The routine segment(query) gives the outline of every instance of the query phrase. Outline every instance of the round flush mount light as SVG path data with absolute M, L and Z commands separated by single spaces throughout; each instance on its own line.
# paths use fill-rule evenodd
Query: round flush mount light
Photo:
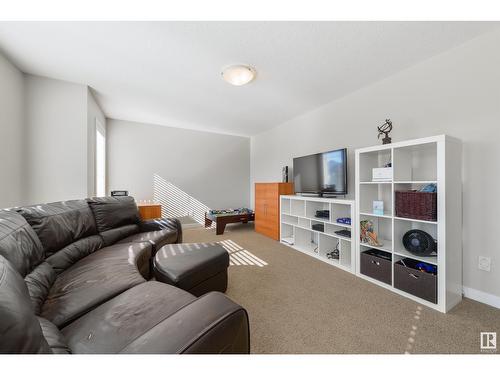
M 256 73 L 255 69 L 249 66 L 245 65 L 232 65 L 224 68 L 221 74 L 223 79 L 230 84 L 237 86 L 241 86 L 250 83 L 255 77 Z

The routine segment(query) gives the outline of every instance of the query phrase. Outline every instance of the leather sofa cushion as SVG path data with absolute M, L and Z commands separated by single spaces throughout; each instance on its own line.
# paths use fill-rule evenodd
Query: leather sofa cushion
M 46 258 L 62 248 L 81 238 L 97 234 L 95 222 L 92 212 L 85 200 L 72 200 L 70 201 L 57 202 L 18 208 L 17 210 L 28 222 L 35 231 L 43 245 Z
M 131 354 L 139 353 L 160 354 L 166 353 L 219 354 L 225 353 L 242 354 L 250 353 L 250 338 L 247 311 L 232 301 L 223 294 L 218 292 L 210 292 L 192 302 L 161 322 L 128 345 L 120 353 Z
M 52 353 L 57 354 L 71 354 L 71 352 L 67 345 L 66 340 L 62 334 L 56 326 L 51 322 L 38 316 L 38 320 L 44 337 L 47 342 L 50 349 Z
M 39 315 L 41 311 L 41 307 L 46 299 L 52 286 L 57 278 L 56 273 L 50 264 L 45 261 L 38 266 L 29 274 L 25 278 L 25 280 L 32 303 L 35 314 Z
M 103 239 L 98 235 L 93 235 L 76 241 L 67 246 L 55 253 L 38 266 L 29 274 L 25 278 L 32 301 L 35 312 L 38 316 L 41 312 L 41 307 L 47 298 L 48 294 L 58 275 L 81 259 L 103 247 Z
M 177 234 L 176 243 L 182 243 L 182 226 L 180 221 L 176 218 L 163 218 L 159 219 L 142 220 L 139 225 L 139 232 L 148 232 L 161 230 L 168 229 L 175 231 Z
M 104 247 L 104 242 L 101 236 L 97 235 L 93 235 L 78 240 L 63 248 L 46 259 L 46 260 L 53 268 L 56 274 L 60 274 L 75 263 L 86 256 Z
M 9 262 L 7 259 L 0 255 L 0 353 L 15 353 L 24 354 L 49 353 L 50 349 L 43 335 L 38 321 L 33 311 L 27 288 L 22 278 Z
M 93 212 L 97 226 L 97 228 L 100 233 L 119 227 L 132 224 L 138 224 L 140 220 L 138 209 L 133 197 L 125 196 L 127 197 L 105 197 L 91 198 L 87 200 Z
M 118 353 L 129 344 L 186 305 L 195 300 L 194 296 L 177 288 L 157 282 L 151 281 L 134 287 L 103 304 L 64 328 L 63 332 L 73 353 Z M 168 332 L 164 332 L 164 339 L 169 340 Z
M 177 231 L 170 229 L 165 229 L 161 230 L 138 233 L 127 237 L 119 241 L 118 243 L 126 243 L 131 242 L 135 243 L 144 242 L 148 242 L 152 244 L 153 256 L 158 250 L 165 245 L 175 243 L 177 240 Z
M 109 246 L 115 244 L 117 241 L 139 232 L 139 226 L 136 224 L 131 224 L 105 231 L 100 233 L 100 234 L 103 239 L 105 246 Z
M 24 277 L 37 265 L 42 261 L 44 255 L 42 245 L 36 234 L 25 219 L 19 214 L 14 211 L 8 210 L 0 210 L 0 255 L 6 258 L 20 275 Z
M 149 259 L 151 255 L 151 245 L 147 243 L 133 243 L 116 245 L 99 250 L 82 259 L 60 274 L 53 285 L 41 310 L 41 316 L 51 321 L 59 328 L 63 327 L 92 309 L 128 289 L 145 282 L 141 273 L 149 273 Z

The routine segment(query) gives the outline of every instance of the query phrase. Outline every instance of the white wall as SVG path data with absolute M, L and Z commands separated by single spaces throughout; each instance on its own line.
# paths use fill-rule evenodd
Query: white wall
M 23 185 L 22 179 L 24 154 L 23 146 L 24 124 L 23 112 L 24 94 L 23 74 L 2 55 L 0 53 L 0 207 L 9 207 L 19 205 L 23 203 L 22 195 Z
M 23 204 L 33 204 L 37 203 L 82 198 L 87 196 L 88 180 L 87 131 L 87 86 L 30 75 L 26 75 L 25 79 L 26 149 L 25 147 L 26 162 L 25 166 L 26 173 L 24 181 L 25 189 L 25 198 Z
M 251 183 L 262 181 L 280 181 L 282 165 L 292 166 L 292 157 L 344 147 L 350 148 L 349 171 L 350 192 L 354 192 L 354 172 L 353 149 L 378 144 L 376 126 L 382 123 L 385 118 L 391 118 L 394 124 L 393 141 L 397 141 L 440 134 L 447 134 L 463 139 L 463 165 L 464 235 L 463 276 L 464 286 L 500 297 L 500 257 L 498 236 L 496 228 L 499 222 L 500 200 L 497 195 L 500 190 L 500 152 L 499 141 L 500 97 L 500 32 L 494 32 L 478 38 L 381 81 L 285 123 L 269 131 L 253 137 L 251 143 Z M 492 267 L 490 273 L 478 270 L 478 254 L 492 257 Z
M 108 190 L 127 190 L 138 200 L 153 199 L 155 194 L 155 174 L 162 181 L 173 184 L 180 190 L 179 195 L 188 195 L 202 204 L 212 208 L 234 208 L 249 205 L 250 167 L 250 138 L 181 129 L 157 125 L 153 125 L 108 119 L 107 128 Z M 167 200 L 182 199 L 174 196 L 166 198 Z
M 95 99 L 90 89 L 87 87 L 87 193 L 86 195 L 90 197 L 96 195 L 95 182 L 95 156 L 96 134 L 96 122 L 97 120 L 106 128 L 106 119 L 102 110 Z

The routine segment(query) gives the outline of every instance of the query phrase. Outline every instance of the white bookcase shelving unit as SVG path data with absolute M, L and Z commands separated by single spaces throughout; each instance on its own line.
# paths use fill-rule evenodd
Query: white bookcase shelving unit
M 294 195 L 282 195 L 280 201 L 280 239 L 282 243 L 306 254 L 350 272 L 355 273 L 355 230 L 354 226 L 335 222 L 338 218 L 349 217 L 353 222 L 354 216 L 354 201 L 341 199 L 309 197 Z M 316 210 L 330 210 L 330 219 L 315 217 Z M 334 250 L 335 248 L 339 248 L 339 259 L 328 259 L 326 254 Z M 335 234 L 340 230 L 351 230 L 351 238 Z M 324 227 L 324 232 L 313 230 L 312 225 L 322 223 Z
M 462 220 L 461 141 L 448 136 L 442 135 L 379 146 L 357 149 L 355 154 L 356 176 L 356 220 L 352 222 L 356 227 L 356 233 L 360 233 L 360 220 L 371 220 L 381 243 L 379 247 L 370 246 L 360 241 L 359 234 L 356 238 L 356 274 L 361 277 L 441 312 L 446 312 L 462 300 Z M 398 289 L 394 285 L 394 264 L 404 258 L 427 262 L 437 266 L 437 304 Z M 417 189 L 429 183 L 437 183 L 437 221 L 426 221 L 397 217 L 395 211 L 395 191 Z M 360 270 L 360 261 L 361 253 L 373 247 L 390 254 L 391 260 L 392 284 L 387 284 L 362 274 Z M 409 229 L 420 229 L 432 235 L 437 241 L 437 257 L 418 257 L 407 251 L 403 246 L 402 237 Z M 384 182 L 372 182 L 372 168 L 381 167 L 389 161 L 393 164 L 393 180 Z M 381 216 L 373 214 L 373 200 L 380 200 L 384 202 L 384 212 Z

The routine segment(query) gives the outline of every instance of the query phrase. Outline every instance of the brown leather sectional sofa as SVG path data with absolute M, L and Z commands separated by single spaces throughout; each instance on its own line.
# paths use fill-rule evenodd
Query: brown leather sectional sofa
M 111 198 L 107 197 L 51 203 L 0 211 L 0 353 L 249 353 L 249 336 L 248 317 L 246 311 L 219 292 L 208 293 L 198 298 L 185 291 L 173 286 L 150 280 L 152 255 L 164 244 L 182 242 L 182 230 L 179 222 L 174 219 L 143 221 L 139 218 L 137 207 L 132 197 Z

